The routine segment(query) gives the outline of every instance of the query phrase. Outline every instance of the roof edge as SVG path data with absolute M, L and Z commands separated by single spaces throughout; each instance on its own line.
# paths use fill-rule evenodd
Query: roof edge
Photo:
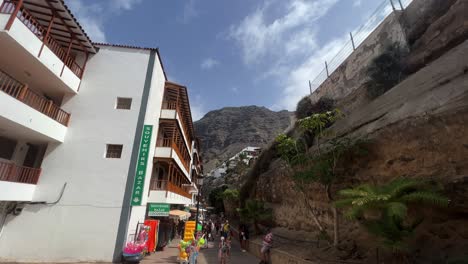
M 121 44 L 103 43 L 93 42 L 92 44 L 98 47 L 101 46 L 108 47 L 112 47 L 123 48 L 132 49 L 145 50 L 154 51 L 157 53 L 160 64 L 162 68 L 165 79 L 165 81 L 168 81 L 167 75 L 165 69 L 160 53 L 159 48 L 157 47 L 146 47 L 129 45 Z

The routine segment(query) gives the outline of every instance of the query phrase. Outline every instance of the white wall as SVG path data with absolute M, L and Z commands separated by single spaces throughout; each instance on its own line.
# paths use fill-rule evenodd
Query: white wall
M 20 183 L 9 182 L 5 181 L 0 181 L 0 201 L 31 201 L 33 197 L 34 191 L 36 187 L 36 185 Z
M 49 144 L 42 166 L 42 173 L 34 195 L 34 201 L 52 201 L 56 200 L 64 183 L 68 184 L 60 201 L 55 205 L 28 205 L 21 215 L 8 221 L 0 238 L 0 260 L 61 262 L 66 261 L 111 261 L 114 250 L 135 133 L 149 57 L 149 51 L 106 47 L 102 47 L 88 62 L 85 78 L 81 83 L 80 94 L 64 100 L 63 109 L 74 114 L 64 144 Z M 106 144 L 115 144 L 123 144 L 122 159 L 104 159 Z M 131 110 L 116 110 L 115 106 L 117 97 L 129 97 L 133 98 Z
M 61 76 L 60 77 L 64 63 L 45 45 L 38 59 L 63 82 L 70 88 L 70 92 L 76 93 L 80 83 L 80 79 L 76 76 L 70 76 L 70 74 L 75 75 L 65 66 L 68 71 Z M 32 55 L 37 58 L 37 57 L 42 46 L 42 41 L 36 36 L 16 17 L 8 33 L 15 40 L 26 50 Z M 9 14 L 0 14 L 0 29 L 4 30 L 5 26 L 11 15 Z
M 156 149 L 156 144 L 159 128 L 159 120 L 161 113 L 162 102 L 164 93 L 165 79 L 161 64 L 157 55 L 155 53 L 155 59 L 151 83 L 151 88 L 146 111 L 144 124 L 153 126 L 151 142 L 152 147 L 149 149 L 148 157 L 154 157 Z M 143 222 L 145 218 L 148 195 L 153 167 L 152 159 L 150 158 L 148 161 L 145 179 L 144 191 L 142 197 L 142 201 L 141 206 L 133 206 L 132 208 L 129 225 L 127 231 L 127 239 L 131 234 L 135 233 L 135 227 L 138 222 Z
M 34 133 L 38 133 L 47 137 L 52 141 L 59 142 L 63 142 L 68 128 L 64 126 L 56 121 L 33 108 L 25 104 L 13 97 L 5 93 L 0 91 L 0 116 L 23 127 L 23 129 Z

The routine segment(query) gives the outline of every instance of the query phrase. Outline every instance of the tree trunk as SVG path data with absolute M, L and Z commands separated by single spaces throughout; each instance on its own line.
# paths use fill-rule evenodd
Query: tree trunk
M 338 221 L 338 217 L 337 210 L 335 207 L 332 207 L 333 214 L 334 218 L 334 238 L 333 243 L 336 248 L 338 246 L 339 234 L 339 230 L 338 225 L 339 225 Z
M 334 247 L 337 247 L 339 242 L 339 226 L 337 209 L 330 203 L 333 201 L 330 188 L 332 186 L 328 185 L 327 184 L 326 189 L 327 197 L 329 201 L 330 206 L 331 206 L 334 219 L 333 239 L 333 243 Z
M 314 221 L 317 226 L 318 227 L 320 231 L 322 231 L 324 230 L 318 219 L 316 215 L 314 214 L 313 209 L 308 202 L 307 196 L 306 195 L 302 189 L 302 188 L 299 187 L 299 190 L 300 188 L 302 195 L 303 193 L 305 203 L 307 207 L 308 207 Z

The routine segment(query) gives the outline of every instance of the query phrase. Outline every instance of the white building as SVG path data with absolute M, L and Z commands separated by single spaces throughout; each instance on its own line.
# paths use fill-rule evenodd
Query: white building
M 242 162 L 243 162 L 247 165 L 249 165 L 257 158 L 261 151 L 261 147 L 256 147 L 248 146 L 230 158 L 225 162 L 224 162 L 218 167 L 209 172 L 209 177 L 213 177 L 218 178 L 223 176 L 227 174 L 228 169 L 232 169 L 236 167 L 242 156 Z
M 0 0 L 0 261 L 39 262 L 118 261 L 126 240 L 134 234 L 136 223 L 145 219 L 147 203 L 191 204 L 199 188 L 192 182 L 201 174 L 187 91 L 185 87 L 167 81 L 158 49 L 93 43 L 61 0 Z

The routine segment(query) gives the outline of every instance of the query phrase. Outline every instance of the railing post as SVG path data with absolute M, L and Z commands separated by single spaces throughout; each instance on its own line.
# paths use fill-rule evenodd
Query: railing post
M 65 123 L 66 123 L 66 127 L 69 127 L 70 120 L 71 118 L 71 116 L 68 112 L 67 117 L 67 119 Z
M 50 112 L 53 102 L 52 100 L 48 100 L 48 101 L 45 108 L 45 113 L 47 116 Z
M 64 63 L 61 71 L 60 77 L 62 76 L 64 69 L 66 65 L 69 54 L 70 51 L 72 46 L 73 40 L 73 38 L 71 38 L 68 48 L 67 47 L 67 52 L 64 59 Z
M 393 11 L 396 11 L 396 9 L 394 5 L 393 0 L 389 0 L 391 4 Z
M 402 4 L 401 0 L 398 0 L 400 7 L 403 12 L 404 9 L 403 4 Z
M 5 30 L 10 30 L 13 23 L 20 9 L 23 4 L 23 0 L 18 0 L 18 3 L 17 1 L 16 6 L 9 19 L 5 27 Z
M 325 67 L 327 75 L 328 78 L 329 76 L 329 74 L 327 61 L 325 61 Z
M 26 83 L 22 88 L 18 96 L 18 100 L 23 101 L 26 95 L 28 89 L 28 85 Z
M 54 18 L 55 20 L 55 15 L 52 15 L 51 20 L 48 27 L 45 35 L 42 42 L 43 42 L 39 52 L 38 55 L 39 58 L 41 54 L 47 40 L 49 36 L 51 28 L 53 24 Z
M 356 50 L 354 41 L 353 37 L 352 32 L 348 33 L 350 34 L 351 43 L 352 43 L 353 50 Z

